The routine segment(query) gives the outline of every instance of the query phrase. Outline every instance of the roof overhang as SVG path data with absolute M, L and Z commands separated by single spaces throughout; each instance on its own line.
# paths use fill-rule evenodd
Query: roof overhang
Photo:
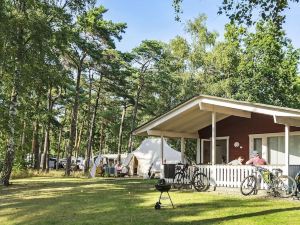
M 300 126 L 300 110 L 280 107 L 269 105 L 245 102 L 211 96 L 201 95 L 188 100 L 166 113 L 152 120 L 133 131 L 133 135 L 141 135 L 158 136 L 173 137 L 198 138 L 198 130 L 211 125 L 212 112 L 216 112 L 216 120 L 217 122 L 231 116 L 235 116 L 247 118 L 251 118 L 251 113 L 263 114 L 273 116 L 275 123 L 284 124 L 292 126 Z

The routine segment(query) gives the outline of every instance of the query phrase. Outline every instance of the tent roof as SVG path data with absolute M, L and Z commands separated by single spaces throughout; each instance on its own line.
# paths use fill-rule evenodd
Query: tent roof
M 247 102 L 205 95 L 199 95 L 181 104 L 164 114 L 142 125 L 132 132 L 135 135 L 147 135 L 156 136 L 175 137 L 198 138 L 198 130 L 211 125 L 211 112 L 217 112 L 216 120 L 219 121 L 233 115 L 241 117 L 251 118 L 251 113 L 255 113 L 269 115 L 273 117 L 275 123 L 282 124 L 286 124 L 292 126 L 300 126 L 300 110 L 296 109 L 275 106 L 271 105 Z
M 138 159 L 151 160 L 149 161 L 158 159 L 160 162 L 160 151 L 161 139 L 159 138 L 146 138 L 140 145 L 136 150 L 129 154 L 128 155 L 124 162 L 125 165 L 129 164 L 133 156 L 134 156 Z M 176 161 L 180 161 L 181 157 L 181 152 L 177 151 L 168 145 L 166 141 L 164 140 L 163 145 L 164 143 L 164 158 L 167 161 L 171 162 Z

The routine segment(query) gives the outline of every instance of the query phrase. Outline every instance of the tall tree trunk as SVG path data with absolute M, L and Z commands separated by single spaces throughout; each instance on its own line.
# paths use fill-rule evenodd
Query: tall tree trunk
M 103 154 L 107 154 L 108 152 L 109 151 L 105 151 L 107 140 L 107 138 L 105 134 L 103 137 Z
M 64 150 L 62 156 L 64 158 L 68 157 L 67 156 L 67 152 L 68 144 L 69 139 L 64 139 Z
M 43 152 L 41 159 L 42 169 L 43 172 L 49 172 L 49 155 L 50 139 L 50 129 L 47 128 L 47 127 L 51 125 L 49 124 L 45 125 L 47 126 L 45 131 L 44 141 L 44 145 Z
M 84 172 L 87 173 L 89 169 L 90 165 L 90 160 L 92 149 L 93 142 L 94 130 L 96 118 L 99 103 L 101 88 L 101 84 L 102 76 L 101 76 L 98 89 L 97 92 L 96 102 L 95 105 L 91 121 L 90 123 L 89 134 L 88 142 L 85 157 L 85 163 Z
M 67 149 L 67 157 L 66 170 L 65 172 L 66 176 L 70 176 L 71 168 L 71 161 L 72 155 L 74 148 L 75 139 L 76 131 L 76 127 L 78 114 L 79 102 L 80 87 L 81 71 L 81 66 L 79 66 L 78 70 L 77 71 L 76 91 L 75 95 L 74 104 L 72 110 L 71 120 L 70 133 L 69 141 Z M 82 61 L 85 59 L 83 57 Z M 80 65 L 83 64 L 82 63 L 81 61 Z
M 33 124 L 33 131 L 32 146 L 33 162 L 33 168 L 36 170 L 40 169 L 39 168 L 39 122 L 37 119 Z
M 75 144 L 76 158 L 77 158 L 79 153 L 81 141 L 82 139 L 83 129 L 84 131 L 85 120 L 83 120 L 81 126 L 79 130 L 79 132 L 77 140 Z
M 133 148 L 133 142 L 134 136 L 132 135 L 132 131 L 133 131 L 136 125 L 136 120 L 138 109 L 139 102 L 142 90 L 143 85 L 142 87 L 141 85 L 140 89 L 139 87 L 137 91 L 134 107 L 133 110 L 131 126 L 131 130 L 129 135 L 128 148 L 128 152 L 132 152 Z
M 43 150 L 44 145 L 45 135 L 45 127 L 46 126 L 42 125 L 42 133 L 41 133 L 42 135 L 40 139 L 39 152 L 39 160 L 40 164 L 39 167 L 41 168 L 42 161 L 41 163 Z
M 76 126 L 75 136 L 74 145 L 74 150 L 73 154 L 76 159 L 77 157 L 77 145 L 79 132 L 78 123 L 79 123 L 77 119 Z
M 59 168 L 60 153 L 61 149 L 62 137 L 63 129 L 63 125 L 60 129 L 58 140 L 57 154 L 56 161 L 56 170 L 60 169 Z
M 15 126 L 16 126 L 15 122 L 17 111 L 17 103 L 18 99 L 17 98 L 18 94 L 16 90 L 16 87 L 13 87 L 10 100 L 9 115 L 8 125 L 9 129 L 9 134 L 7 150 L 5 154 L 4 163 L 2 170 L 1 177 L 1 183 L 6 186 L 10 185 L 9 184 L 9 181 L 12 170 L 15 152 Z
M 121 121 L 119 131 L 118 146 L 118 162 L 121 162 L 121 152 L 122 140 L 123 128 L 124 120 L 126 112 L 126 109 L 127 107 L 125 102 L 122 112 L 122 114 Z
M 49 116 L 48 114 L 47 123 L 45 129 L 44 150 L 43 148 L 42 161 L 41 159 L 42 165 L 42 171 L 48 173 L 49 171 L 49 158 L 50 140 L 50 130 L 51 128 L 50 117 L 52 113 L 53 104 L 52 99 L 52 88 L 51 85 L 48 91 L 48 107 L 47 105 Z
M 64 127 L 67 115 L 67 108 L 65 108 L 64 114 L 64 118 L 61 124 L 60 131 L 58 139 L 57 155 L 56 166 L 56 170 L 60 169 L 59 168 L 59 163 L 61 150 L 62 142 L 62 137 L 64 129 Z M 63 159 L 63 154 L 62 157 Z
M 28 165 L 25 164 L 27 163 L 26 158 L 26 150 L 24 150 L 25 143 L 26 133 L 26 120 L 24 119 L 22 132 L 20 144 L 21 144 L 21 152 L 22 160 L 24 168 Z
M 86 121 L 87 119 L 87 127 L 88 129 L 86 131 L 86 137 L 90 136 L 89 135 L 89 131 L 91 119 L 92 109 L 92 94 L 93 74 L 91 70 L 89 70 L 88 76 L 89 80 L 89 84 L 88 99 L 88 104 L 87 117 Z
M 99 146 L 99 154 L 103 154 L 102 150 L 103 146 L 103 142 L 104 132 L 104 126 L 103 121 L 100 126 L 100 131 Z
M 16 45 L 15 66 L 14 73 L 10 75 L 14 78 L 12 78 L 13 84 L 11 93 L 10 98 L 8 118 L 8 144 L 7 149 L 5 153 L 4 159 L 4 163 L 1 174 L 1 182 L 4 186 L 8 186 L 13 165 L 15 154 L 15 150 L 16 142 L 15 138 L 16 128 L 16 120 L 18 100 L 18 88 L 20 84 L 21 71 L 20 70 L 21 66 L 24 65 L 24 52 L 25 48 L 24 37 L 24 29 L 20 23 L 16 27 Z M 16 9 L 20 15 L 24 14 L 26 5 L 25 2 L 20 1 L 19 4 L 14 3 Z

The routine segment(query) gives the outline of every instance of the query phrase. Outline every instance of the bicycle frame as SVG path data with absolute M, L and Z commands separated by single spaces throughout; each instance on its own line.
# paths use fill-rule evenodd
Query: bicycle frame
M 282 175 L 282 170 L 280 169 L 273 169 L 272 172 L 269 170 L 262 167 L 259 167 L 255 166 L 255 171 L 253 171 L 252 175 L 247 176 L 242 182 L 241 185 L 240 189 L 242 194 L 244 195 L 257 194 L 258 189 L 260 189 L 261 180 L 262 181 L 267 185 L 268 193 L 272 193 L 275 197 L 279 196 L 280 197 L 289 197 L 293 195 L 295 193 L 296 189 L 296 184 L 295 180 L 287 175 Z
M 265 168 L 259 166 L 255 166 L 255 170 L 252 175 L 255 176 L 255 177 L 258 182 L 262 181 L 259 179 L 263 178 L 261 179 L 263 180 L 265 184 L 267 184 L 269 188 L 272 186 L 273 186 L 272 181 L 275 175 L 269 170 Z M 264 173 L 268 173 L 269 174 L 264 174 Z M 259 183 L 255 184 L 258 185 L 258 184 Z M 265 176 L 267 175 L 268 177 Z
M 300 171 L 296 174 L 295 179 L 297 187 L 296 196 L 299 192 L 300 194 Z
M 258 182 L 262 181 L 260 179 L 261 177 L 266 185 L 267 185 L 268 189 L 274 188 L 274 183 L 273 183 L 276 177 L 278 177 L 278 174 L 282 172 L 281 170 L 275 169 L 276 173 L 275 171 L 274 173 L 267 169 L 262 167 L 256 166 L 255 165 L 255 170 L 252 175 L 256 177 L 257 181 Z M 255 184 L 258 185 L 258 184 L 259 183 Z
M 182 165 L 177 165 L 176 168 L 175 175 L 178 171 L 179 172 L 183 174 L 184 181 L 188 181 L 183 183 L 185 184 L 183 185 L 193 185 L 193 178 L 195 175 L 198 170 L 199 172 L 199 170 L 196 166 L 192 166 L 194 167 L 194 170 L 191 174 L 191 171 L 189 171 L 188 165 L 183 165 L 184 166 L 183 167 L 179 169 L 178 170 L 179 166 L 182 166 Z

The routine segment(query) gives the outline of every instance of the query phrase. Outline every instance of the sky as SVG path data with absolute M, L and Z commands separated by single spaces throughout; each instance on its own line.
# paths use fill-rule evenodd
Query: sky
M 129 51 L 133 48 L 138 46 L 143 40 L 158 40 L 166 42 L 178 35 L 182 36 L 186 36 L 184 29 L 184 23 L 189 20 L 191 20 L 201 14 L 206 14 L 208 18 L 206 23 L 209 30 L 217 31 L 220 35 L 221 39 L 224 33 L 224 25 L 229 21 L 226 16 L 217 14 L 218 8 L 221 4 L 222 0 L 184 0 L 182 5 L 183 13 L 181 16 L 181 22 L 175 21 L 175 14 L 172 5 L 172 0 L 98 0 L 98 4 L 104 5 L 108 10 L 104 17 L 115 22 L 123 22 L 127 23 L 126 33 L 122 35 L 123 37 L 121 41 L 117 43 L 117 48 L 122 51 Z M 300 48 L 300 3 L 294 3 L 286 13 L 287 17 L 284 27 L 288 36 L 296 48 Z

